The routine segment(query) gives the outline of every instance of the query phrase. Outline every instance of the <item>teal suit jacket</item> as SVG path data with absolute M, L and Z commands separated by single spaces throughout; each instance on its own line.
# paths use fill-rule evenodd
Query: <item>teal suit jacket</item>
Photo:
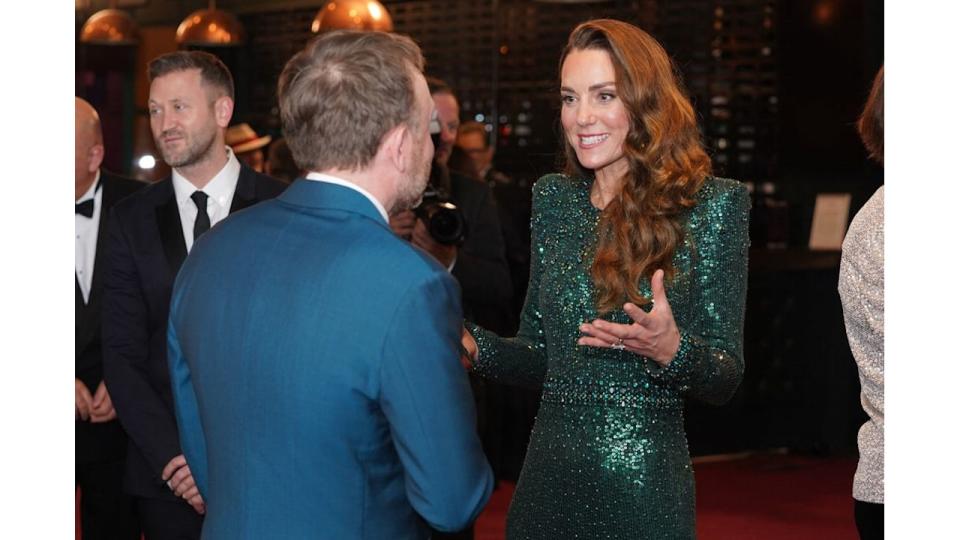
M 168 335 L 168 357 L 181 445 L 208 508 L 202 535 L 206 539 L 319 538 L 344 539 L 427 538 L 429 525 L 439 530 L 461 530 L 479 514 L 492 492 L 493 478 L 476 434 L 474 406 L 467 377 L 457 355 L 462 319 L 458 285 L 430 256 L 396 237 L 371 202 L 356 191 L 339 185 L 300 179 L 279 197 L 230 216 L 200 238 L 178 275 L 172 299 Z

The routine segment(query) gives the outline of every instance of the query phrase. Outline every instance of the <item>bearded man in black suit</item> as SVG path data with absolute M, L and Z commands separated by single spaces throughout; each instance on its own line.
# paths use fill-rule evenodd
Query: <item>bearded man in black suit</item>
M 148 107 L 153 138 L 166 163 L 172 167 L 172 176 L 146 188 L 116 206 L 111 214 L 103 314 L 104 369 L 117 413 L 130 438 L 124 487 L 136 497 L 138 514 L 147 540 L 199 538 L 205 506 L 181 449 L 173 407 L 166 351 L 167 320 L 173 282 L 184 259 L 203 233 L 234 212 L 279 194 L 286 185 L 243 166 L 225 144 L 224 133 L 233 115 L 233 79 L 227 67 L 213 55 L 199 51 L 180 51 L 159 56 L 149 64 L 150 89 Z M 210 329 L 210 339 L 217 339 L 216 329 Z

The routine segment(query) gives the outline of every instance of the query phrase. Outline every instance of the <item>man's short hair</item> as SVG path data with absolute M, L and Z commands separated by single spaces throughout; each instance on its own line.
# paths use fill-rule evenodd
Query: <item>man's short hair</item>
M 484 148 L 489 148 L 490 144 L 489 135 L 484 124 L 473 120 L 472 120 L 461 123 L 458 129 L 458 136 L 474 133 L 480 134 L 481 138 L 484 143 Z
M 378 152 L 383 138 L 389 131 L 404 123 L 418 129 L 414 88 L 414 73 L 422 72 L 424 61 L 420 49 L 409 37 L 383 32 L 337 30 L 321 34 L 288 61 L 278 80 L 278 96 L 283 132 L 298 167 L 305 170 L 319 171 L 332 169 L 355 170 L 366 167 Z
M 431 95 L 442 94 L 450 94 L 455 100 L 459 101 L 456 94 L 451 86 L 442 79 L 432 76 L 427 76 L 426 79 L 429 91 Z
M 214 55 L 203 51 L 177 51 L 158 56 L 149 63 L 148 70 L 148 78 L 150 82 L 157 78 L 171 73 L 196 69 L 200 70 L 201 80 L 206 84 L 221 91 L 226 97 L 234 98 L 234 83 L 231 73 L 224 63 Z

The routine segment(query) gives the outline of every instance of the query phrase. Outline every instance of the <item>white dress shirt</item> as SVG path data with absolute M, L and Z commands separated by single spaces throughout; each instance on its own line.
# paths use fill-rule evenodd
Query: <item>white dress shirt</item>
M 228 216 L 238 181 L 241 166 L 231 149 L 227 147 L 228 160 L 224 166 L 202 190 L 208 196 L 207 203 L 207 213 L 209 217 L 211 227 Z M 192 183 L 181 175 L 174 169 L 172 173 L 172 180 L 180 217 L 185 245 L 188 253 L 192 248 L 194 242 L 193 233 L 194 224 L 198 214 L 198 210 L 191 196 L 197 189 Z
M 385 222 L 389 223 L 389 217 L 382 203 L 366 190 L 355 184 L 346 180 L 326 174 L 315 172 L 311 172 L 306 175 L 306 179 L 310 180 L 330 183 L 343 186 L 358 192 L 369 200 L 377 209 L 383 218 Z
M 90 199 L 94 199 L 94 208 L 93 215 L 89 218 L 80 214 L 75 214 L 75 275 L 85 303 L 89 301 L 90 292 L 95 263 L 97 239 L 99 230 L 99 223 L 102 206 L 102 189 L 96 189 L 100 181 L 100 173 L 98 169 L 94 180 L 88 190 L 74 203 L 79 204 Z

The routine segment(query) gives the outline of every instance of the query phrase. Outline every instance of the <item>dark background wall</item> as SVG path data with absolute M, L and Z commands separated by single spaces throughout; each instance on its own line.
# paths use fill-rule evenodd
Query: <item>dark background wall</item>
M 577 4 L 540 3 L 529 0 L 382 0 L 393 17 L 396 31 L 412 36 L 423 48 L 429 73 L 447 80 L 459 92 L 463 118 L 478 118 L 492 125 L 496 140 L 498 167 L 513 176 L 532 180 L 555 169 L 559 137 L 557 59 L 570 30 L 578 23 L 593 17 L 613 17 L 634 23 L 658 38 L 673 57 L 697 109 L 705 141 L 718 174 L 757 184 L 771 181 L 789 208 L 788 250 L 768 250 L 755 238 L 751 261 L 746 338 L 747 370 L 744 385 L 729 406 L 713 410 L 692 403 L 688 410 L 688 429 L 694 454 L 773 446 L 842 450 L 853 446 L 860 419 L 856 371 L 847 347 L 836 289 L 839 254 L 805 252 L 816 193 L 849 191 L 853 196 L 851 217 L 882 182 L 882 170 L 868 162 L 853 127 L 875 73 L 883 61 L 883 3 L 867 0 L 622 0 Z M 141 26 L 145 40 L 136 51 L 77 45 L 77 95 L 87 98 L 105 114 L 109 168 L 131 173 L 134 156 L 153 148 L 145 118 L 146 87 L 143 75 L 148 58 L 174 48 L 173 30 L 189 12 L 206 7 L 203 0 L 122 0 Z M 210 49 L 229 65 L 238 83 L 235 122 L 250 122 L 258 132 L 281 136 L 275 97 L 276 80 L 287 59 L 311 39 L 310 24 L 323 1 L 221 0 L 218 7 L 238 15 L 249 36 L 243 47 Z M 77 11 L 77 30 L 92 11 L 108 6 L 99 0 Z
M 698 111 L 705 138 L 719 174 L 750 182 L 776 181 L 787 195 L 802 203 L 810 194 L 837 186 L 878 185 L 878 171 L 868 167 L 852 126 L 873 76 L 883 60 L 883 3 L 865 0 L 622 0 L 577 4 L 540 3 L 529 0 L 385 0 L 398 32 L 409 34 L 423 47 L 430 73 L 448 80 L 460 94 L 464 118 L 481 117 L 496 128 L 500 168 L 532 179 L 553 169 L 558 142 L 557 58 L 571 28 L 591 17 L 614 17 L 637 24 L 661 40 L 679 68 Z M 220 0 L 218 7 L 238 15 L 250 36 L 244 47 L 211 49 L 231 65 L 238 82 L 236 121 L 248 121 L 258 130 L 280 135 L 275 103 L 275 81 L 286 60 L 313 36 L 308 27 L 323 1 Z M 143 27 L 175 27 L 189 11 L 206 7 L 203 0 L 127 0 L 128 10 Z M 97 64 L 104 48 L 78 45 L 78 71 Z M 137 62 L 110 60 L 116 71 L 139 75 L 145 67 Z M 77 29 L 94 10 L 107 6 L 107 1 L 89 1 L 90 8 L 77 11 Z M 126 116 L 142 114 L 143 102 L 132 108 L 111 110 Z M 78 81 L 78 96 L 92 91 Z

